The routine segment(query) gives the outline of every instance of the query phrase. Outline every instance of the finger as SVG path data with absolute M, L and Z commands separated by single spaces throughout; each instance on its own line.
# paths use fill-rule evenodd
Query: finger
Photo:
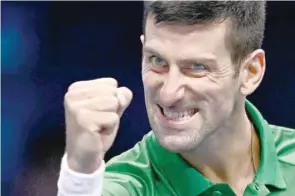
M 117 97 L 119 101 L 119 107 L 118 112 L 119 116 L 123 116 L 122 115 L 126 109 L 130 104 L 133 97 L 133 94 L 131 90 L 130 90 L 126 87 L 122 87 L 118 88 L 118 90 Z
M 70 100 L 77 100 L 84 99 L 88 99 L 100 96 L 116 96 L 117 94 L 117 88 L 115 87 L 110 86 L 106 85 L 101 85 L 98 87 L 90 87 L 86 88 L 74 89 L 66 93 L 65 97 Z
M 97 111 L 113 112 L 117 112 L 119 107 L 119 102 L 117 97 L 113 96 L 98 96 L 100 97 L 95 97 L 90 99 L 86 99 L 79 101 L 73 104 L 77 111 L 78 110 L 81 108 L 84 108 L 94 112 Z
M 85 88 L 94 87 L 98 85 L 102 85 L 102 84 L 118 88 L 118 81 L 113 78 L 100 78 L 98 79 L 90 80 L 86 81 L 82 81 L 76 82 L 70 85 L 68 89 L 68 91 L 71 91 L 75 89 Z
M 117 113 L 113 112 L 94 112 L 86 109 L 82 109 L 77 116 L 77 121 L 82 128 L 87 131 L 94 132 L 98 132 L 104 130 L 106 130 L 110 132 L 114 130 L 114 128 L 118 125 L 119 121 L 119 117 Z

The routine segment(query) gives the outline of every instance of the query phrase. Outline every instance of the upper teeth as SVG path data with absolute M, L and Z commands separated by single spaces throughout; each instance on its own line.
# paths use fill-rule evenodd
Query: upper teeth
M 183 112 L 173 112 L 166 109 L 163 109 L 163 112 L 165 116 L 166 117 L 173 120 L 186 120 L 190 118 L 195 114 L 195 109 L 188 110 Z

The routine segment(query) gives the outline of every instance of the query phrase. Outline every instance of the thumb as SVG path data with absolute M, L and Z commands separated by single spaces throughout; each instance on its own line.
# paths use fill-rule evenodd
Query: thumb
M 133 94 L 131 90 L 130 90 L 126 87 L 120 87 L 119 89 L 118 87 L 117 95 L 118 101 L 119 99 L 119 104 L 118 115 L 121 117 L 124 112 L 131 102 L 132 98 L 133 98 Z

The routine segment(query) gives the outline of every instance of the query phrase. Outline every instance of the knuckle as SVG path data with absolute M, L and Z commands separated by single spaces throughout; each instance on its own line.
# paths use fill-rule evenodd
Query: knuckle
M 68 111 L 73 112 L 74 108 L 73 110 L 73 103 L 72 105 L 69 97 L 70 96 L 66 94 L 64 98 L 64 109 Z
M 69 103 L 71 99 L 71 94 L 72 93 L 68 92 L 64 95 L 64 102 L 65 104 L 69 104 Z
M 115 87 L 111 86 L 109 89 L 109 90 L 112 95 L 116 95 L 117 93 L 117 87 Z
M 116 79 L 112 78 L 108 78 L 109 83 L 113 84 L 114 86 L 118 86 L 118 81 Z
M 64 97 L 64 105 L 65 109 L 70 110 L 68 111 L 74 112 L 76 111 L 76 107 L 77 103 L 74 102 L 73 96 L 71 92 L 67 92 Z
M 108 117 L 112 120 L 110 121 L 116 122 L 120 121 L 118 120 L 120 119 L 118 114 L 116 113 L 110 113 L 110 117 Z
M 128 88 L 126 88 L 126 92 L 127 92 L 129 97 L 132 98 L 133 96 L 133 92 Z
M 107 98 L 110 105 L 111 105 L 112 109 L 117 109 L 119 107 L 119 103 L 118 99 L 114 96 L 111 96 Z
M 68 87 L 68 91 L 70 91 L 77 88 L 81 83 L 81 81 L 78 81 L 73 83 Z

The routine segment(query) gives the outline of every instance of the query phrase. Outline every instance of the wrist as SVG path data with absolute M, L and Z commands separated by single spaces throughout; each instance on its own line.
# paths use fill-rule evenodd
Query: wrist
M 72 170 L 79 173 L 89 174 L 93 173 L 99 169 L 102 163 L 102 159 L 98 157 L 94 159 L 88 160 L 85 159 L 81 160 L 77 160 L 76 158 L 70 157 L 68 155 L 67 159 L 68 167 Z

